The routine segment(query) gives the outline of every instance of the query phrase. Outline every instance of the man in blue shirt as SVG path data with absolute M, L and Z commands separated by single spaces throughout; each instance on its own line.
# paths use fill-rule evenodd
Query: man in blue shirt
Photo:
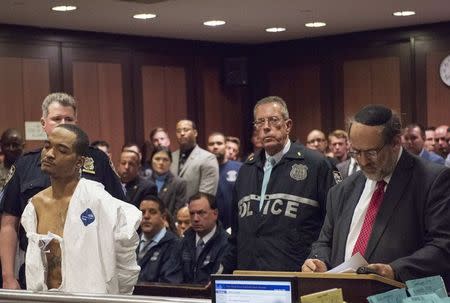
M 231 213 L 232 209 L 231 205 L 232 201 L 232 194 L 234 186 L 239 170 L 243 163 L 227 159 L 226 153 L 226 138 L 222 133 L 216 132 L 209 135 L 207 149 L 216 156 L 219 164 L 219 182 L 216 197 L 216 201 L 219 214 L 219 219 L 226 230 L 231 226 Z

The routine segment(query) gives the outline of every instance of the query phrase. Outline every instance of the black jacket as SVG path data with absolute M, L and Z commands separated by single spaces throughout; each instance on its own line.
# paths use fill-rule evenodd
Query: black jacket
M 267 186 L 265 199 L 261 211 L 259 210 L 261 186 L 264 174 L 265 153 L 263 149 L 248 158 L 241 168 L 235 186 L 233 201 L 234 212 L 232 228 L 232 236 L 230 240 L 230 252 L 223 261 L 224 273 L 231 273 L 233 269 L 251 270 L 298 271 L 309 253 L 312 244 L 318 237 L 325 215 L 326 196 L 328 191 L 340 178 L 339 174 L 325 157 L 316 152 L 307 149 L 302 145 L 292 143 L 289 150 L 273 168 Z
M 216 273 L 219 269 L 224 254 L 227 253 L 228 247 L 228 233 L 223 228 L 219 221 L 217 224 L 217 228 L 212 238 L 206 243 L 204 248 L 197 261 L 195 260 L 196 248 L 196 232 L 191 228 L 185 231 L 184 236 L 182 240 L 181 259 L 183 271 L 183 281 L 186 283 L 195 283 L 204 284 L 208 283 L 210 279 L 210 275 Z
M 157 192 L 157 188 L 154 182 L 148 179 L 144 179 L 144 178 L 138 175 L 135 179 L 125 184 L 126 192 L 126 201 L 134 205 L 139 209 L 140 204 L 145 197 L 150 195 L 157 197 L 158 193 Z
M 180 241 L 176 235 L 167 229 L 165 236 L 160 240 L 158 244 L 150 248 L 144 256 L 138 263 L 141 268 L 139 276 L 139 281 L 150 282 L 181 283 L 182 281 L 182 275 L 180 259 Z

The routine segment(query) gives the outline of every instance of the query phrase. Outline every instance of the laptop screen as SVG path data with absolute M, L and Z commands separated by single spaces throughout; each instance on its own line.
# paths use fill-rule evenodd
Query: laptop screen
M 213 297 L 213 302 L 218 303 L 252 303 L 256 302 L 261 303 L 291 303 L 293 298 L 292 282 L 289 278 L 285 279 L 281 279 L 260 277 L 246 277 L 241 276 L 239 280 L 225 276 L 222 277 L 218 276 L 213 281 L 213 288 L 214 292 Z

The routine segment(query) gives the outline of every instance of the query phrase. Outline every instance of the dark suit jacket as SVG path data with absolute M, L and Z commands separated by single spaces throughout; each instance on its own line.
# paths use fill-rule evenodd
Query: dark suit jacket
M 188 197 L 186 197 L 186 181 L 174 175 L 169 171 L 163 186 L 158 194 L 159 198 L 163 201 L 169 213 L 174 217 L 176 216 L 176 211 L 180 208 L 184 206 L 187 202 Z M 156 183 L 155 179 L 155 175 L 153 172 L 152 176 L 152 180 Z
M 450 169 L 435 164 L 414 156 L 403 150 L 403 154 L 399 160 L 388 185 L 364 256 L 369 263 L 381 263 L 390 264 L 394 271 L 397 279 L 401 281 L 438 274 L 445 276 L 446 283 L 450 283 L 450 205 Z M 327 214 L 318 240 L 313 245 L 310 257 L 315 257 L 324 261 L 329 268 L 336 266 L 344 261 L 347 237 L 352 219 L 353 213 L 364 187 L 366 179 L 360 170 L 349 177 L 329 191 L 327 203 Z
M 137 178 L 129 182 L 125 185 L 126 191 L 126 201 L 134 205 L 138 208 L 141 202 L 144 197 L 149 195 L 156 196 L 158 195 L 156 186 L 152 181 L 144 179 L 138 175 Z

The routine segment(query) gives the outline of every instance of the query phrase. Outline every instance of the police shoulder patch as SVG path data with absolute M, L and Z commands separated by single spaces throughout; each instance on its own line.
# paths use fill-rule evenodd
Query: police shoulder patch
M 86 173 L 93 174 L 95 174 L 94 159 L 91 157 L 85 157 L 82 171 Z
M 295 180 L 298 181 L 304 180 L 306 179 L 308 174 L 307 175 L 308 168 L 306 165 L 302 164 L 293 164 L 293 165 L 290 172 L 290 177 Z
M 333 176 L 336 183 L 337 184 L 343 181 L 343 179 L 339 171 L 333 171 Z
M 16 171 L 16 169 L 15 165 L 12 165 L 5 180 L 4 185 L 6 186 L 11 179 L 14 175 Z

